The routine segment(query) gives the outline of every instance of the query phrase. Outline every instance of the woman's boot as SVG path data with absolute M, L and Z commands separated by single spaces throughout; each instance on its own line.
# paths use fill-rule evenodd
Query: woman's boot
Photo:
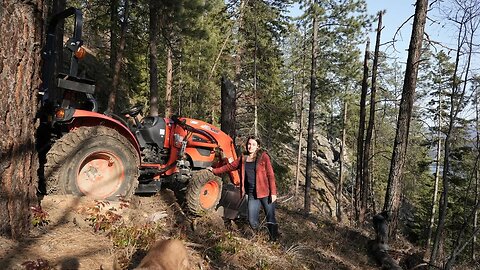
M 277 241 L 279 236 L 278 228 L 278 224 L 274 223 L 276 224 L 269 223 L 268 225 L 267 223 L 267 228 L 269 233 L 270 239 L 270 241 Z

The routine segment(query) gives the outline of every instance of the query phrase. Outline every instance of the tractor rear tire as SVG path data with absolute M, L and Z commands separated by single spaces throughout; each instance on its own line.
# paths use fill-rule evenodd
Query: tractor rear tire
M 207 170 L 201 170 L 193 173 L 192 177 L 189 182 L 187 189 L 186 200 L 187 206 L 190 212 L 198 216 L 202 216 L 210 212 L 214 211 L 220 200 L 222 192 L 222 179 L 211 172 Z
M 114 129 L 102 126 L 80 127 L 66 134 L 58 140 L 55 143 L 47 154 L 47 161 L 45 165 L 46 189 L 48 194 L 70 194 L 98 199 L 117 200 L 121 197 L 128 200 L 133 194 L 138 184 L 139 164 L 139 158 L 137 152 L 129 141 Z

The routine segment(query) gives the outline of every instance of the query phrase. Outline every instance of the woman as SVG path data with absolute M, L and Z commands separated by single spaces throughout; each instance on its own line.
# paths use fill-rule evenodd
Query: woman
M 254 136 L 250 136 L 247 140 L 246 147 L 246 153 L 238 158 L 233 162 L 217 168 L 208 167 L 207 169 L 218 175 L 234 170 L 239 169 L 241 174 L 240 184 L 241 188 L 241 195 L 248 195 L 248 218 L 250 226 L 256 231 L 259 227 L 259 217 L 260 205 L 262 205 L 267 218 L 267 227 L 270 236 L 270 240 L 276 241 L 278 236 L 278 225 L 275 216 L 275 202 L 277 198 L 277 192 L 274 173 L 270 158 L 266 152 L 260 149 L 260 140 Z

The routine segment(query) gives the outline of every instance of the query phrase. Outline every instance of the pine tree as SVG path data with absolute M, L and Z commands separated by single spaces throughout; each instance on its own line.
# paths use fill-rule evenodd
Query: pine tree
M 27 236 L 31 227 L 30 216 L 30 207 L 37 203 L 36 196 L 38 160 L 35 145 L 36 119 L 37 109 L 37 91 L 40 87 L 40 67 L 42 34 L 44 9 L 43 1 L 36 1 L 22 2 L 5 0 L 0 3 L 0 33 L 2 37 L 0 41 L 0 85 L 5 96 L 0 101 L 1 112 L 0 116 L 2 139 L 0 146 L 0 206 L 2 210 L 0 214 L 0 234 L 17 239 Z
M 402 98 L 400 105 L 399 115 L 397 121 L 397 130 L 392 155 L 390 171 L 383 210 L 389 213 L 391 220 L 389 225 L 390 235 L 396 235 L 398 220 L 398 213 L 400 205 L 400 200 L 402 192 L 401 184 L 408 142 L 408 137 L 413 106 L 413 98 L 415 93 L 419 62 L 426 19 L 428 0 L 417 0 L 416 5 L 415 14 L 406 67 L 404 84 L 402 94 Z

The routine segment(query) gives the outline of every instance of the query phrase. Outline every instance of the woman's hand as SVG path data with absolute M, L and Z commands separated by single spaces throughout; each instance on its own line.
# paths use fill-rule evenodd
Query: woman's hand
M 271 203 L 275 202 L 277 199 L 277 195 L 273 195 L 269 196 L 271 197 Z

